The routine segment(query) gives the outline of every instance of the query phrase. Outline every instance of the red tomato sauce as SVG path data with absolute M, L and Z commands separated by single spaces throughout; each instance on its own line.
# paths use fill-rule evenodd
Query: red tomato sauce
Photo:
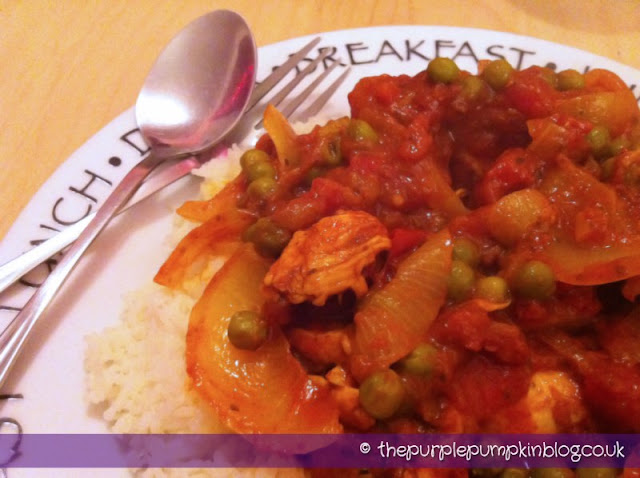
M 337 412 L 331 427 L 353 432 L 512 433 L 640 433 L 640 310 L 634 301 L 640 270 L 640 114 L 635 98 L 615 74 L 602 70 L 558 74 L 541 67 L 507 71 L 507 79 L 499 84 L 483 62 L 478 76 L 457 70 L 444 80 L 428 69 L 414 76 L 381 76 L 362 79 L 348 96 L 352 114 L 297 136 L 278 112 L 269 109 L 264 117 L 267 133 L 256 146 L 271 167 L 266 174 L 245 162 L 233 189 L 212 199 L 213 203 L 233 197 L 238 210 L 254 218 L 238 225 L 235 240 L 254 245 L 271 267 L 262 288 L 262 321 L 288 338 L 291 350 L 318 390 L 328 391 Z M 373 236 L 350 214 L 356 211 L 366 213 L 387 232 Z M 314 290 L 334 291 L 344 282 L 344 289 L 321 298 Z

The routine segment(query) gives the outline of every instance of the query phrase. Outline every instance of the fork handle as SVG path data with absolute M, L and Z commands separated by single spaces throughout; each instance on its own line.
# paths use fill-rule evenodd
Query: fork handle
M 67 227 L 50 238 L 13 259 L 0 266 L 0 293 L 6 289 L 19 279 L 37 266 L 64 249 L 76 240 L 80 234 L 90 223 L 97 213 L 93 212 L 76 223 Z M 125 206 L 119 209 L 118 215 L 136 204 L 188 174 L 194 169 L 202 165 L 204 161 L 198 156 L 187 156 L 168 167 L 154 173 L 150 178 L 146 180 Z M 212 149 L 212 155 L 217 155 L 225 146 Z
M 3 387 L 11 369 L 25 344 L 28 336 L 36 323 L 48 306 L 80 258 L 98 235 L 111 219 L 133 194 L 147 176 L 162 160 L 151 152 L 133 168 L 116 187 L 99 209 L 93 219 L 65 254 L 43 284 L 39 287 L 31 298 L 0 335 L 0 390 Z

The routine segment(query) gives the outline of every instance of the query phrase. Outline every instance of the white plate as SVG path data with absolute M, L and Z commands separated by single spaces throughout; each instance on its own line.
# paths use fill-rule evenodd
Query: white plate
M 99 433 L 108 431 L 105 424 L 91 415 L 85 403 L 83 361 L 85 336 L 117 322 L 122 294 L 149 282 L 169 251 L 161 239 L 171 228 L 171 213 L 184 199 L 197 196 L 197 179 L 188 178 L 121 217 L 99 238 L 38 326 L 4 391 L 23 398 L 0 399 L 3 430 L 18 422 L 24 433 Z M 476 60 L 503 57 L 521 68 L 533 65 L 555 65 L 557 69 L 574 68 L 580 71 L 600 66 L 615 71 L 630 85 L 640 85 L 640 72 L 602 57 L 553 43 L 528 37 L 476 29 L 421 26 L 396 26 L 341 31 L 322 34 L 321 46 L 336 49 L 332 56 L 352 66 L 352 74 L 327 107 L 327 115 L 345 114 L 348 110 L 346 96 L 359 78 L 370 75 L 407 73 L 414 74 L 425 68 L 429 59 L 439 56 L 453 57 L 461 68 L 476 72 Z M 140 158 L 145 146 L 136 130 L 133 110 L 130 109 L 111 122 L 70 157 L 45 184 L 24 210 L 0 246 L 0 264 L 29 248 L 33 241 L 46 239 L 68 223 L 76 221 L 102 201 L 111 189 Z M 262 78 L 312 37 L 291 40 L 260 48 L 258 79 Z M 19 285 L 0 296 L 0 328 L 11 319 L 33 291 L 30 287 Z M 40 282 L 46 274 L 46 268 L 42 267 L 29 276 L 33 282 Z M 8 476 L 28 476 L 28 471 L 9 469 Z M 104 470 L 110 476 L 122 476 L 123 471 Z

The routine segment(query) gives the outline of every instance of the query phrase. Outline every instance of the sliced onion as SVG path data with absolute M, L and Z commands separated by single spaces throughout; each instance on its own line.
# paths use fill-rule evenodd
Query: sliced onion
M 297 136 L 285 117 L 272 105 L 268 105 L 264 113 L 264 127 L 275 146 L 278 159 L 285 165 L 296 164 L 300 163 L 300 150 L 296 140 Z
M 635 232 L 626 232 L 626 225 L 632 223 L 624 202 L 618 196 L 614 188 L 600 181 L 577 166 L 563 155 L 558 155 L 556 170 L 550 173 L 541 188 L 548 196 L 561 217 L 567 222 L 572 221 L 576 223 L 582 211 L 591 208 L 603 211 L 604 216 L 608 221 L 607 231 L 615 240 L 607 237 L 600 241 L 578 240 L 583 234 L 578 234 L 578 228 L 574 226 L 575 231 L 563 230 L 563 223 L 559 222 L 551 231 L 552 241 L 540 251 L 533 251 L 531 257 L 547 263 L 552 267 L 557 280 L 574 285 L 597 285 L 622 280 L 640 274 L 640 238 Z
M 270 263 L 258 255 L 251 246 L 242 246 L 213 278 L 192 311 L 187 336 L 186 368 L 197 391 L 209 402 L 224 423 L 237 433 L 340 433 L 342 428 L 338 421 L 338 409 L 331 396 L 327 386 L 319 385 L 311 379 L 290 351 L 288 342 L 280 329 L 274 326 L 267 341 L 255 351 L 240 350 L 231 344 L 227 335 L 228 322 L 234 313 L 245 310 L 260 311 L 264 300 L 259 290 Z
M 619 244 L 608 247 L 589 246 L 584 247 L 568 242 L 556 242 L 545 248 L 537 257 L 551 266 L 558 281 L 574 285 L 598 285 L 626 279 L 640 274 L 640 243 L 623 245 Z
M 638 108 L 636 100 L 633 94 L 628 88 L 624 90 L 599 92 L 586 94 L 573 98 L 559 101 L 557 105 L 558 111 L 580 119 L 584 119 L 589 121 L 595 125 L 604 125 L 608 128 L 612 135 L 617 136 L 623 133 L 628 126 L 638 117 Z
M 224 256 L 234 249 L 240 240 L 240 236 L 253 219 L 248 215 L 244 216 L 236 215 L 227 222 L 226 218 L 214 217 L 190 231 L 179 243 L 160 268 L 153 280 L 157 283 L 173 289 L 180 289 L 186 280 L 198 273 L 200 269 L 204 269 L 207 260 L 216 256 Z
M 236 214 L 241 215 L 248 213 L 238 209 L 237 204 L 239 199 L 244 192 L 245 188 L 244 182 L 240 176 L 230 182 L 211 199 L 199 201 L 187 201 L 175 211 L 181 216 L 189 220 L 203 223 L 215 217 L 221 218 Z
M 447 291 L 447 283 L 451 267 L 452 242 L 449 230 L 443 230 L 430 238 L 401 264 L 394 278 L 385 286 L 377 292 L 373 292 L 357 313 L 354 319 L 356 328 L 353 353 L 351 363 L 354 375 L 361 380 L 375 371 L 387 367 L 412 351 L 421 341 L 425 340 L 428 329 L 444 303 Z

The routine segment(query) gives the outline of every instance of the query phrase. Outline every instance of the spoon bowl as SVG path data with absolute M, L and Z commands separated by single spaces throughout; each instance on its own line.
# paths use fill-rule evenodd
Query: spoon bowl
M 247 105 L 255 83 L 256 47 L 251 31 L 243 18 L 235 12 L 224 10 L 217 10 L 201 16 L 188 25 L 166 46 L 157 59 L 147 77 L 136 101 L 136 120 L 143 136 L 157 157 L 163 158 L 200 152 L 219 140 L 236 125 Z

